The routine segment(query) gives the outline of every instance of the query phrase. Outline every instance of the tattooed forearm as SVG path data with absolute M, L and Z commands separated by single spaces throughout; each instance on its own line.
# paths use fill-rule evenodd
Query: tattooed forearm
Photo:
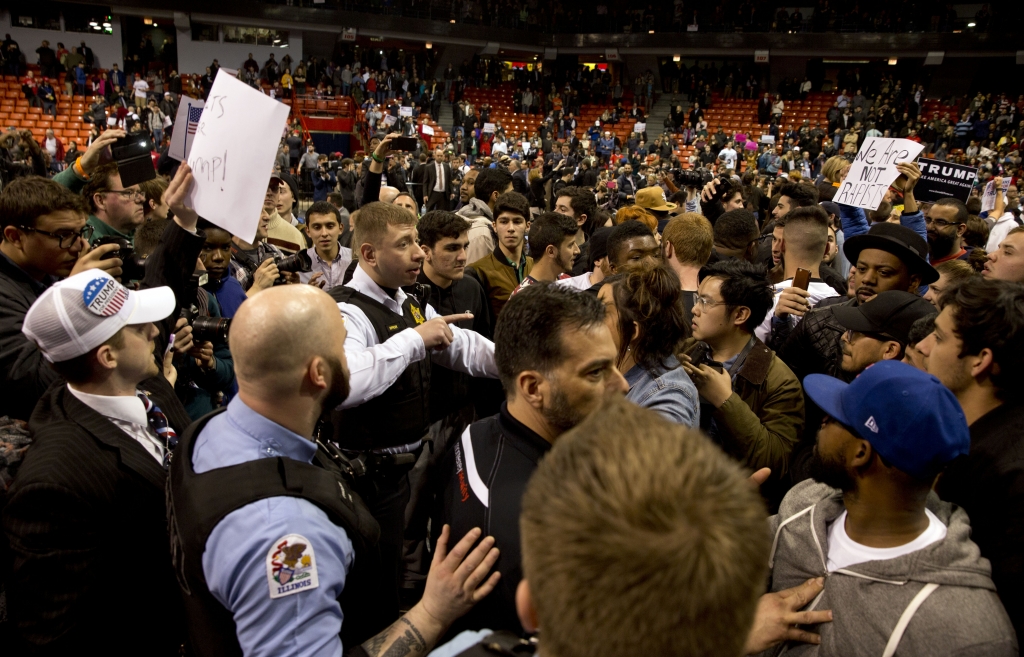
M 406 618 L 402 617 L 388 628 L 363 644 L 364 649 L 370 657 L 415 657 L 426 653 L 429 647 L 427 642 L 417 627 Z M 381 653 L 386 644 L 388 649 Z

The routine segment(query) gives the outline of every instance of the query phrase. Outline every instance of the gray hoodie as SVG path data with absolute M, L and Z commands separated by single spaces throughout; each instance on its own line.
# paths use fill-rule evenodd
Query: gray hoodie
M 794 587 L 813 577 L 826 577 L 824 590 L 805 610 L 833 610 L 834 620 L 809 629 L 821 634 L 821 645 L 786 643 L 764 655 L 833 655 L 845 657 L 937 656 L 941 655 L 1007 657 L 1019 654 L 1015 633 L 990 579 L 991 567 L 970 538 L 970 526 L 966 512 L 929 494 L 926 507 L 948 528 L 946 538 L 922 549 L 891 560 L 865 562 L 827 574 L 828 525 L 845 510 L 841 491 L 808 479 L 792 489 L 783 500 L 778 514 L 768 519 L 774 539 L 770 560 L 772 592 Z
M 467 263 L 471 264 L 491 254 L 495 247 L 493 236 L 493 216 L 488 204 L 474 197 L 470 199 L 469 203 L 460 208 L 457 214 L 469 221 L 470 225 L 468 236 L 470 241 L 467 253 Z

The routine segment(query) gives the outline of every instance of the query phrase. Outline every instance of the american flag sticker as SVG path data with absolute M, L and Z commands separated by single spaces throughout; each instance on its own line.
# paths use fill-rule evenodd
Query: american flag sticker
M 90 312 L 102 317 L 109 317 L 115 315 L 124 305 L 128 298 L 128 292 L 112 278 L 96 278 L 91 281 L 83 291 L 83 299 Z
M 187 134 L 195 134 L 204 108 L 198 107 L 194 107 L 190 104 L 188 109 L 187 124 Z

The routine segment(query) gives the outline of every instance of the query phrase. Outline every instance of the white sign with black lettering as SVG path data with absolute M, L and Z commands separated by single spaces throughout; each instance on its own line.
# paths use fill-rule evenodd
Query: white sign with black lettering
M 876 210 L 881 203 L 888 188 L 900 175 L 896 164 L 914 161 L 924 148 L 922 144 L 904 139 L 871 137 L 866 139 L 857 154 L 848 174 L 833 199 L 837 203 L 858 207 L 868 210 Z
M 191 203 L 199 215 L 249 243 L 254 241 L 270 176 L 279 146 L 280 137 L 287 123 L 289 108 L 232 77 L 217 75 L 209 94 L 188 157 L 195 181 L 191 190 Z

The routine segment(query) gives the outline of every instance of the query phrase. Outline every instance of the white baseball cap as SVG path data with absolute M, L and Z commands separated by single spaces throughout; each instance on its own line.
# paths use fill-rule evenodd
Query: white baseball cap
M 155 322 L 165 319 L 176 309 L 177 305 L 173 290 L 167 286 L 131 292 L 103 270 L 89 270 L 70 277 L 51 286 L 30 307 L 23 323 L 22 332 L 38 346 L 49 362 L 60 362 L 76 358 L 103 344 L 126 325 Z

